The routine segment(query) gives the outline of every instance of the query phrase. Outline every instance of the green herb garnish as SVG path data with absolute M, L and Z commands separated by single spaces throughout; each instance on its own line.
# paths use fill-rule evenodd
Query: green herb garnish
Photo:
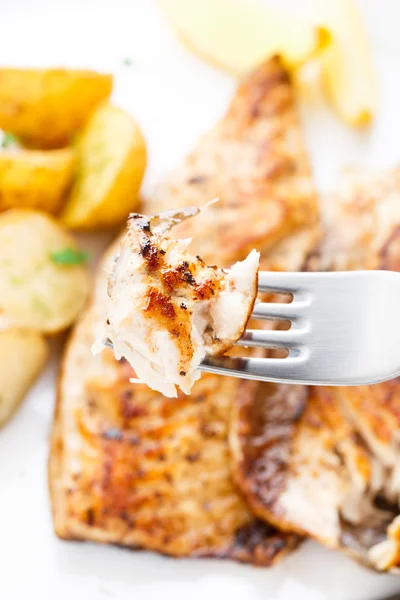
M 7 148 L 18 146 L 19 142 L 18 138 L 12 134 L 8 132 L 4 132 L 2 136 L 0 136 L 0 148 L 6 149 Z
M 60 265 L 68 266 L 72 266 L 84 264 L 89 260 L 89 253 L 85 252 L 72 248 L 67 247 L 58 251 L 52 252 L 50 256 L 51 261 L 55 264 Z
M 132 66 L 134 63 L 133 59 L 129 57 L 125 57 L 122 62 L 123 66 Z

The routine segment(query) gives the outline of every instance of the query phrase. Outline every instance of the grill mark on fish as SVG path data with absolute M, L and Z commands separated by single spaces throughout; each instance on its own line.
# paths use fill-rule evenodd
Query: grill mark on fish
M 161 329 L 167 330 L 171 335 L 177 339 L 177 343 L 180 351 L 180 359 L 179 361 L 180 371 L 186 371 L 188 365 L 192 359 L 194 350 L 191 339 L 191 327 L 190 322 L 191 316 L 191 312 L 173 303 L 170 296 L 154 288 L 150 288 L 147 295 L 147 301 L 144 310 L 150 316 L 159 322 Z
M 171 293 L 175 290 L 182 288 L 184 289 L 188 285 L 192 287 L 196 299 L 201 300 L 209 300 L 220 287 L 219 282 L 217 282 L 215 278 L 209 278 L 199 283 L 197 283 L 195 278 L 188 263 L 185 260 L 182 264 L 174 268 L 165 270 L 160 277 L 165 289 Z
M 143 241 L 141 245 L 141 253 L 143 257 L 146 261 L 147 267 L 150 272 L 155 271 L 160 267 L 161 263 L 159 256 L 158 248 L 152 244 L 150 239 L 146 237 Z
M 144 311 L 149 313 L 158 318 L 164 318 L 162 319 L 172 320 L 176 318 L 176 314 L 173 303 L 171 301 L 170 297 L 165 295 L 161 292 L 153 288 L 148 291 L 147 298 L 147 303 L 144 309 Z

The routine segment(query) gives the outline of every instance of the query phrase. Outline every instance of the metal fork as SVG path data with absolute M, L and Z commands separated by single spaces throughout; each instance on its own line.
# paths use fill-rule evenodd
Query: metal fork
M 353 271 L 355 272 L 310 273 L 260 272 L 258 288 L 260 292 L 284 292 L 294 295 L 291 303 L 260 303 L 255 306 L 252 317 L 258 319 L 289 320 L 292 326 L 287 330 L 247 330 L 237 343 L 241 346 L 271 348 L 287 348 L 289 352 L 287 358 L 206 357 L 199 368 L 203 371 L 242 378 L 294 384 L 347 385 L 373 384 L 394 378 L 400 374 L 400 273 L 385 271 Z

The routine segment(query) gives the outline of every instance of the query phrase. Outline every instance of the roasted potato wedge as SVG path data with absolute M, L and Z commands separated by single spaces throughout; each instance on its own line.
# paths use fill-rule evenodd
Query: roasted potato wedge
M 47 342 L 39 332 L 20 329 L 0 330 L 0 426 L 4 425 L 9 419 L 23 399 L 25 395 L 44 365 L 48 354 Z
M 67 145 L 76 131 L 80 129 L 96 105 L 111 95 L 113 79 L 111 75 L 84 70 L 42 69 L 25 69 L 3 68 L 0 71 L 0 128 L 10 132 L 19 137 L 25 145 L 37 148 L 59 148 Z
M 70 148 L 57 150 L 45 151 L 18 149 L 0 151 L 0 211 L 10 208 L 23 207 L 40 209 L 52 213 L 57 212 L 60 208 L 66 193 L 72 183 L 74 168 L 74 151 Z
M 69 199 L 61 216 L 62 221 L 69 227 L 75 229 L 95 229 L 101 227 L 112 227 L 125 219 L 130 211 L 135 210 L 138 204 L 138 193 L 146 167 L 146 147 L 141 131 L 133 118 L 126 111 L 106 103 L 94 112 L 77 143 L 77 177 Z
M 70 326 L 86 302 L 89 288 L 89 280 L 88 271 L 84 264 L 84 256 L 79 250 L 74 240 L 52 217 L 41 212 L 28 209 L 12 209 L 0 215 L 0 327 L 19 327 L 37 330 L 43 333 L 55 333 Z

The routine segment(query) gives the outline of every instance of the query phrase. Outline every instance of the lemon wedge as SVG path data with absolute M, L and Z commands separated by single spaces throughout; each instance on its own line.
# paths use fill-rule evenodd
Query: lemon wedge
M 348 124 L 354 126 L 361 126 L 370 122 L 376 110 L 378 87 L 373 66 L 372 53 L 359 11 L 353 0 L 314 0 L 314 18 L 328 28 L 331 34 L 331 41 L 322 55 L 322 62 L 321 69 L 323 86 L 328 100 L 339 116 Z
M 193 51 L 213 64 L 239 76 L 245 73 L 273 54 L 280 54 L 289 67 L 297 67 L 329 42 L 329 33 L 323 28 L 291 17 L 255 0 L 159 0 L 159 4 L 168 21 L 182 41 Z

